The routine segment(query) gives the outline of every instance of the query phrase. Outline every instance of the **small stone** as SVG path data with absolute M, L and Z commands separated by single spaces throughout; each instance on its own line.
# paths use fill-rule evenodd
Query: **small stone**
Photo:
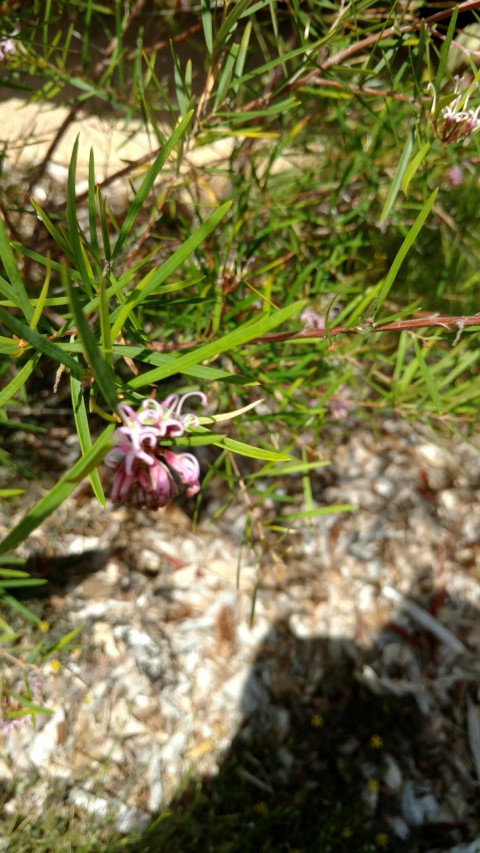
M 383 779 L 386 786 L 392 793 L 398 793 L 402 787 L 403 777 L 402 772 L 395 758 L 388 753 L 383 756 L 385 764 L 385 768 L 383 772 Z

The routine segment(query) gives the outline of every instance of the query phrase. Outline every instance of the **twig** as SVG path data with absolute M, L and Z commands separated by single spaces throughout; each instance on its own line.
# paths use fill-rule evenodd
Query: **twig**
M 420 317 L 384 323 L 366 322 L 351 327 L 343 325 L 334 327 L 329 330 L 323 329 L 306 330 L 299 332 L 288 332 L 271 334 L 252 339 L 249 343 L 270 343 L 311 338 L 328 338 L 342 334 L 354 334 L 365 331 L 378 332 L 405 331 L 422 328 L 433 327 L 442 327 L 452 331 L 471 326 L 480 326 L 480 314 L 466 316 L 434 315 Z

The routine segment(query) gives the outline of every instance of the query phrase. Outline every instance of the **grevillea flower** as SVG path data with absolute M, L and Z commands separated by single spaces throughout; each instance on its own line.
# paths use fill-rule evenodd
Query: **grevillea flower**
M 470 136 L 480 128 L 480 106 L 474 109 L 467 106 L 473 90 L 473 86 L 466 94 L 459 92 L 459 85 L 461 81 L 457 78 L 454 91 L 454 98 L 449 104 L 437 111 L 437 95 L 432 83 L 428 87 L 432 93 L 433 100 L 431 110 L 434 129 L 437 136 L 444 144 L 455 142 Z M 438 118 L 443 121 L 439 124 Z
M 123 424 L 116 429 L 112 440 L 114 445 L 105 458 L 106 465 L 115 469 L 112 491 L 112 503 L 129 503 L 137 507 L 146 507 L 153 509 L 164 507 L 179 493 L 172 471 L 186 487 L 187 497 L 197 494 L 200 488 L 200 469 L 197 459 L 190 453 L 177 453 L 161 446 L 161 439 L 182 436 L 188 429 L 198 425 L 198 417 L 193 414 L 182 414 L 183 404 L 188 397 L 199 396 L 203 405 L 208 401 L 202 392 L 192 392 L 181 396 L 174 393 L 160 403 L 152 399 L 144 400 L 137 412 L 127 404 L 120 404 L 117 409 Z
M 10 38 L 4 38 L 0 40 L 0 62 L 4 60 L 6 56 L 14 54 L 16 50 L 16 43 L 14 39 Z

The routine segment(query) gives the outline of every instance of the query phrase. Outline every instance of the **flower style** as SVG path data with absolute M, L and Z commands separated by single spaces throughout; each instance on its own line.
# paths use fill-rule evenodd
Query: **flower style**
M 185 486 L 187 497 L 197 494 L 200 488 L 200 469 L 197 459 L 190 453 L 177 453 L 160 445 L 162 439 L 182 436 L 188 429 L 198 425 L 198 417 L 193 414 L 183 414 L 182 410 L 185 400 L 192 396 L 199 396 L 203 405 L 208 401 L 202 392 L 192 392 L 181 396 L 174 393 L 160 403 L 150 399 L 143 401 L 138 411 L 125 404 L 120 404 L 117 409 L 123 424 L 116 429 L 113 438 L 114 446 L 105 457 L 105 464 L 115 470 L 112 492 L 112 503 L 130 503 L 138 508 L 143 507 L 154 509 L 167 506 L 178 493 L 178 489 L 172 471 Z
M 432 83 L 428 85 L 433 97 L 431 112 L 434 129 L 437 136 L 444 144 L 455 142 L 470 136 L 480 128 L 480 105 L 475 109 L 467 108 L 473 88 L 465 94 L 459 91 L 460 78 L 456 78 L 453 100 L 446 106 L 437 111 L 437 95 Z M 438 125 L 438 117 L 442 118 L 442 125 Z

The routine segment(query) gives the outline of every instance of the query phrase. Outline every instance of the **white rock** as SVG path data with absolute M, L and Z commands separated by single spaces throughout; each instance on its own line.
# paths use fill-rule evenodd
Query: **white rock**
M 383 779 L 386 786 L 389 790 L 395 793 L 399 792 L 401 788 L 403 779 L 402 772 L 395 758 L 387 752 L 384 756 L 385 768 L 383 772 Z
M 63 707 L 58 707 L 42 729 L 35 735 L 29 748 L 29 759 L 34 766 L 41 767 L 48 763 L 60 740 L 61 736 L 61 728 L 65 722 L 65 712 Z

